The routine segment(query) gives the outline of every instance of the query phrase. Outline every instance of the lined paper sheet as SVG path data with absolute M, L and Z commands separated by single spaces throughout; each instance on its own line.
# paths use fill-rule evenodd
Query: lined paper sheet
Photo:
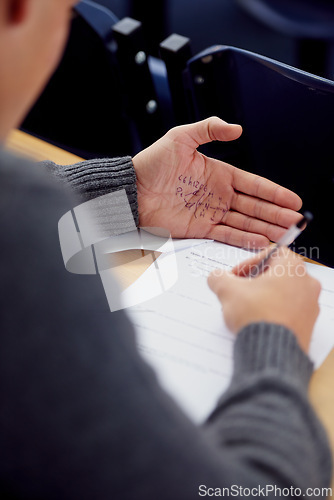
M 224 324 L 220 303 L 207 284 L 207 274 L 218 267 L 228 269 L 253 254 L 250 252 L 216 242 L 209 242 L 176 253 L 178 276 L 177 281 L 167 290 L 160 295 L 137 306 L 127 309 L 136 328 L 138 347 L 143 356 L 155 370 L 162 385 L 177 401 L 187 414 L 196 422 L 202 422 L 210 413 L 221 395 L 229 383 L 233 368 L 232 350 L 235 337 Z M 334 345 L 334 270 L 312 264 L 307 264 L 309 272 L 321 281 L 323 288 L 320 299 L 321 311 L 314 330 L 310 352 L 310 356 L 318 367 Z M 150 286 L 150 272 L 143 274 L 135 285 L 139 290 Z M 161 255 L 158 259 L 168 259 L 168 255 Z

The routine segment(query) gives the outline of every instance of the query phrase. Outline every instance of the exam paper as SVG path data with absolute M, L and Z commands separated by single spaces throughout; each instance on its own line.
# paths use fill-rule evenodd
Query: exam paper
M 99 272 L 100 276 L 108 302 L 110 310 L 114 311 L 134 306 L 163 293 L 171 287 L 177 281 L 177 266 L 175 253 L 180 251 L 213 240 L 177 239 L 172 239 L 168 233 L 161 236 L 151 233 L 143 228 L 134 231 L 111 237 L 101 242 L 95 249 L 96 260 L 99 268 Z M 115 281 L 113 276 L 110 272 L 110 267 L 107 255 L 116 252 L 127 251 L 125 250 L 137 249 L 157 251 L 161 253 L 165 254 L 163 259 L 156 259 L 145 273 L 145 278 L 137 280 L 125 289 L 120 289 L 118 294 L 115 293 Z M 157 227 L 157 232 L 162 232 Z
M 162 385 L 194 421 L 200 423 L 211 413 L 223 391 L 227 388 L 232 374 L 233 366 L 232 350 L 235 337 L 224 324 L 220 303 L 207 284 L 207 275 L 216 268 L 229 269 L 239 262 L 249 257 L 252 252 L 215 242 L 208 242 L 176 253 L 177 273 L 177 280 L 172 286 L 161 294 L 137 306 L 128 308 L 128 312 L 136 328 L 138 348 L 142 355 L 155 370 Z M 314 329 L 310 350 L 310 357 L 318 368 L 334 345 L 334 270 L 312 264 L 307 264 L 309 273 L 321 281 L 323 287 L 320 298 L 320 314 Z M 144 290 L 150 287 L 150 269 L 136 282 L 136 286 Z M 168 254 L 159 256 L 160 266 L 162 260 L 169 258 Z

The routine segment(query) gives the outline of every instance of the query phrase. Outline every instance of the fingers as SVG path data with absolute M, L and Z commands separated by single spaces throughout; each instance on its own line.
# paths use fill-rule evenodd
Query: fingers
M 227 272 L 220 269 L 213 271 L 208 278 L 208 284 L 212 291 L 217 294 L 220 298 L 224 296 L 224 292 L 226 289 L 231 292 L 231 287 L 235 287 L 239 283 L 243 283 L 238 278 L 248 277 L 251 270 L 261 262 L 273 248 L 269 247 L 233 267 L 231 271 Z M 279 247 L 272 255 L 268 261 L 267 266 L 272 268 L 274 276 L 282 276 L 287 273 L 291 276 L 305 276 L 307 273 L 305 264 L 299 255 L 293 252 L 286 247 Z M 314 285 L 318 287 L 318 281 L 314 279 Z M 310 282 L 314 278 L 309 277 Z
M 286 247 L 280 247 L 273 253 L 267 262 L 264 272 L 268 271 L 269 268 L 273 269 L 275 274 L 274 268 L 276 267 L 276 275 L 280 274 L 283 275 L 286 268 L 291 275 L 294 274 L 301 276 L 306 274 L 305 264 L 299 255 L 293 252 Z M 250 273 L 268 254 L 274 247 L 269 247 L 264 250 L 245 260 L 234 267 L 231 272 L 233 274 L 240 277 L 247 277 Z
M 231 273 L 237 276 L 242 277 L 248 277 L 252 269 L 256 266 L 267 256 L 271 249 L 271 247 L 269 247 L 257 253 L 253 256 L 240 263 L 233 267 L 231 271 Z
M 170 131 L 172 135 L 178 135 L 182 132 L 187 134 L 195 144 L 194 144 L 195 149 L 200 145 L 214 141 L 229 141 L 237 139 L 242 134 L 242 129 L 240 125 L 234 124 L 229 124 L 217 117 L 211 117 L 201 121 L 176 127 Z
M 269 222 L 275 225 L 287 228 L 300 220 L 302 216 L 291 209 L 276 205 L 276 204 L 257 198 L 239 193 L 235 193 L 231 202 L 231 209 L 237 212 L 262 220 Z
M 219 269 L 218 269 L 210 273 L 207 280 L 209 287 L 218 297 L 221 301 L 223 299 L 227 290 L 233 293 L 233 288 L 235 285 L 235 276 L 229 272 Z
M 300 209 L 302 205 L 302 201 L 299 196 L 295 193 L 269 180 L 251 173 L 235 168 L 233 171 L 233 186 L 235 190 L 252 196 L 259 199 L 266 200 L 281 207 L 285 207 L 296 211 Z
M 309 276 L 304 263 L 297 255 L 285 248 L 281 248 L 276 254 L 270 257 L 268 269 L 256 278 L 246 279 L 242 276 L 248 268 L 257 263 L 266 254 L 262 252 L 234 268 L 232 273 L 220 272 L 216 270 L 209 275 L 208 282 L 209 286 L 218 297 L 223 307 L 223 313 L 227 327 L 233 332 L 237 332 L 250 323 L 263 322 L 273 323 L 282 325 L 294 332 L 301 347 L 307 354 L 314 324 L 319 313 L 319 306 L 318 301 L 321 289 L 320 282 Z
M 282 237 L 288 227 L 297 222 L 301 217 L 301 215 L 288 209 L 284 209 L 278 208 L 278 210 L 272 210 L 271 204 L 269 202 L 268 212 L 260 213 L 264 220 L 231 210 L 225 216 L 223 222 L 226 225 L 237 229 L 243 231 L 256 234 L 263 235 L 271 241 L 276 242 Z
M 258 234 L 247 231 L 243 231 L 226 225 L 216 225 L 212 226 L 206 237 L 231 245 L 243 248 L 252 249 L 260 249 L 264 248 L 268 246 L 270 242 L 266 236 L 262 234 Z

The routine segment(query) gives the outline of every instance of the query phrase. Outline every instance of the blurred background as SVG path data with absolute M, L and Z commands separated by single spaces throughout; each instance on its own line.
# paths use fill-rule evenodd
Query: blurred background
M 244 127 L 241 138 L 231 143 L 214 143 L 200 150 L 234 165 L 269 178 L 295 191 L 303 198 L 306 208 L 314 214 L 316 221 L 298 241 L 302 246 L 321 248 L 321 256 L 308 255 L 334 267 L 334 256 L 327 237 L 327 215 L 331 213 L 334 196 L 334 49 L 334 0 L 82 0 L 74 9 L 70 35 L 63 59 L 44 92 L 21 126 L 24 130 L 85 158 L 127 155 L 133 155 L 159 138 L 172 126 L 215 115 Z M 234 47 L 207 51 L 204 56 L 197 54 L 215 45 Z M 293 66 L 288 69 L 283 63 Z
M 254 15 L 245 5 L 254 3 L 256 9 L 262 2 L 247 0 L 240 2 L 236 0 L 168 0 L 151 2 L 146 0 L 98 0 L 98 3 L 108 7 L 120 18 L 127 16 L 133 17 L 143 22 L 144 28 L 156 46 L 166 37 L 172 33 L 178 33 L 190 38 L 194 54 L 214 44 L 226 44 L 253 51 L 292 65 L 298 66 L 298 29 L 294 35 L 293 28 L 286 27 L 281 23 L 277 22 L 275 30 L 273 23 L 269 25 L 267 20 L 261 22 L 258 15 Z M 315 27 L 324 33 L 323 37 L 327 40 L 334 39 L 334 31 L 331 37 L 324 32 L 328 28 L 334 27 L 334 0 L 269 0 L 265 3 L 288 19 L 290 16 L 304 27 L 305 33 L 315 33 Z M 331 67 L 330 76 L 334 76 L 334 53 L 332 46 L 327 56 Z
M 22 126 L 24 130 L 85 158 L 100 156 L 134 154 L 151 143 L 178 121 L 170 114 L 171 102 L 165 67 L 161 59 L 159 44 L 173 33 L 189 38 L 188 58 L 213 45 L 227 45 L 247 50 L 334 80 L 334 0 L 154 0 L 81 0 L 74 12 L 70 37 L 62 62 L 43 94 L 31 111 Z M 120 28 L 117 39 L 113 30 L 115 25 L 126 16 L 140 22 L 140 37 L 135 26 L 130 36 L 123 35 L 128 26 Z M 180 118 L 178 123 L 191 120 L 191 116 L 184 119 Z M 142 59 L 133 62 L 137 52 Z M 182 106 L 181 97 L 177 105 Z

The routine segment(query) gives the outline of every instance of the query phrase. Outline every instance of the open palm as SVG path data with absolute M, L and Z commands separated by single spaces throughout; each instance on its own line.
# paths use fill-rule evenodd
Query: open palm
M 203 121 L 174 128 L 158 141 L 134 157 L 133 161 L 137 177 L 139 220 L 141 226 L 167 228 L 173 237 L 192 238 L 209 238 L 238 246 L 256 248 L 266 246 L 270 241 L 276 241 L 291 224 L 296 222 L 301 216 L 295 212 L 301 208 L 301 200 L 296 194 L 268 180 L 204 155 L 197 150 L 199 145 L 215 140 L 226 141 L 237 139 L 242 131 L 240 125 L 231 125 L 215 117 Z

